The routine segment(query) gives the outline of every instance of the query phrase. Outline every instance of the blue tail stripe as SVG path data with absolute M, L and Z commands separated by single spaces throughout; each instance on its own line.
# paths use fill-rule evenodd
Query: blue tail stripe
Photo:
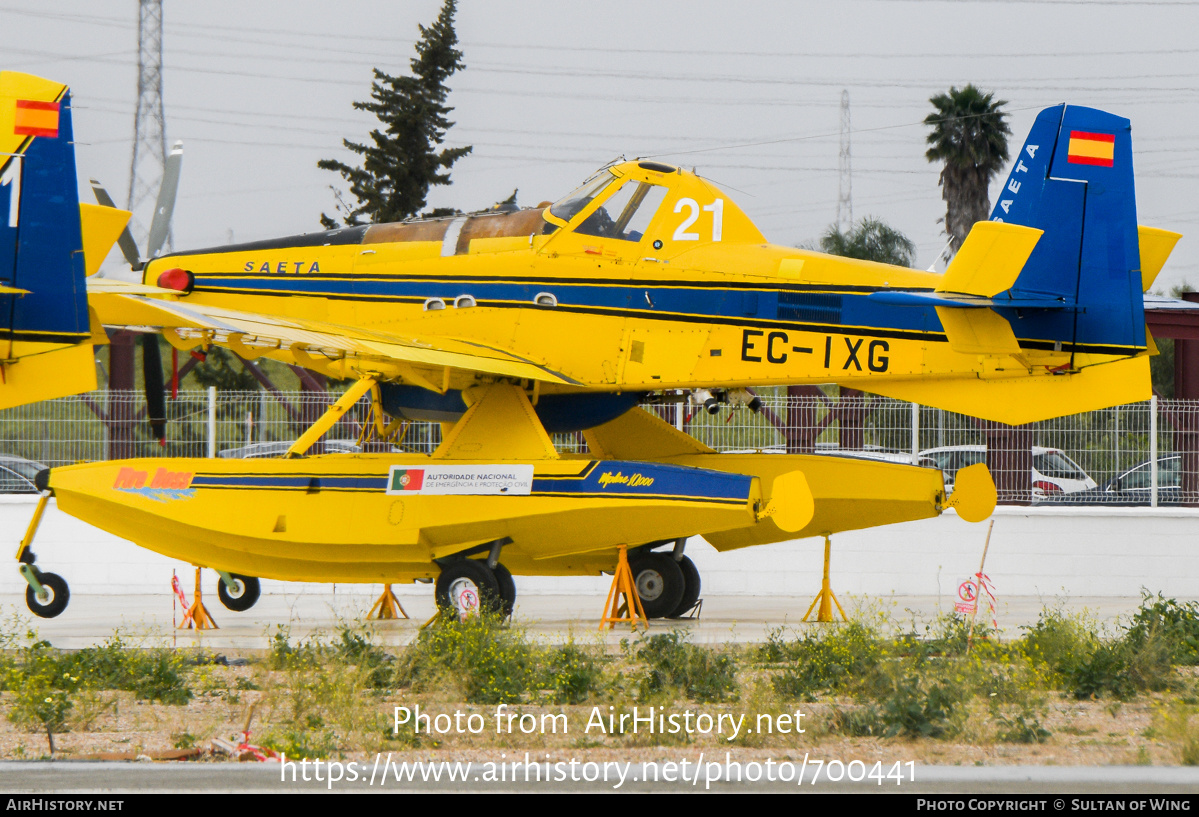
M 22 155 L 19 215 L 16 231 L 15 265 L 11 268 L 11 285 L 29 291 L 21 297 L 7 296 L 11 308 L 4 311 L 5 327 L 17 338 L 32 339 L 42 337 L 59 342 L 89 331 L 84 262 L 83 258 L 70 96 L 68 91 L 60 100 L 58 137 L 34 137 Z M 3 223 L 11 246 L 11 231 L 6 217 Z
M 1016 300 L 1047 298 L 1078 307 L 1073 314 L 1063 313 L 1037 315 L 1038 336 L 1052 336 L 1082 344 L 1144 347 L 1145 341 L 1130 124 L 1127 119 L 1091 108 L 1061 105 L 1040 112 L 1000 193 L 990 218 L 1042 229 L 1044 234 L 1009 294 Z M 1111 138 L 1111 156 L 1088 157 L 1087 148 L 1096 135 Z M 1016 318 L 1014 310 L 1004 310 L 1001 314 Z

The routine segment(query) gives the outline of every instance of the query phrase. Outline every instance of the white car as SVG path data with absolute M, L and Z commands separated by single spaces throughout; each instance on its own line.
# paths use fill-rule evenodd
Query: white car
M 1097 487 L 1097 483 L 1075 462 L 1059 449 L 1033 445 L 1032 450 L 1032 497 L 1034 501 L 1057 495 L 1076 493 Z M 928 449 L 919 453 L 934 460 L 943 471 L 947 490 L 951 488 L 956 473 L 960 468 L 985 461 L 986 449 L 985 445 L 959 445 Z

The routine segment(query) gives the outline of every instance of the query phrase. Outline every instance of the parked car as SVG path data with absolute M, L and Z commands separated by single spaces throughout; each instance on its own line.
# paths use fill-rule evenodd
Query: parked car
M 265 442 L 251 443 L 240 447 L 225 449 L 218 452 L 218 457 L 225 458 L 243 458 L 247 459 L 264 458 L 275 458 L 282 457 L 292 445 L 294 441 L 271 441 Z M 360 453 L 362 449 L 355 440 L 336 440 L 324 440 L 324 453 Z
M 37 489 L 34 484 L 34 479 L 40 471 L 45 470 L 48 466 L 40 462 L 13 455 L 0 455 L 0 493 L 38 493 Z
M 911 452 L 893 451 L 872 447 L 864 449 L 845 449 L 833 447 L 823 447 L 818 445 L 813 453 L 821 455 L 848 458 L 880 461 L 931 468 L 936 468 L 940 467 L 937 461 L 921 453 L 914 464 Z
M 1151 461 L 1145 461 L 1121 473 L 1103 486 L 1073 495 L 1061 500 L 1073 504 L 1137 505 L 1146 506 L 1151 505 L 1152 482 Z M 1181 503 L 1181 457 L 1177 455 L 1167 455 L 1158 458 L 1158 505 L 1177 505 Z
M 1069 494 L 1073 494 L 1096 488 L 1097 484 L 1080 466 L 1059 449 L 1033 446 L 1031 450 L 1032 458 L 1032 492 L 1034 501 Z M 960 468 L 985 461 L 986 447 L 982 445 L 960 445 L 934 448 L 920 452 L 923 456 L 927 456 L 936 461 L 943 471 L 947 489 L 951 487 L 957 472 Z

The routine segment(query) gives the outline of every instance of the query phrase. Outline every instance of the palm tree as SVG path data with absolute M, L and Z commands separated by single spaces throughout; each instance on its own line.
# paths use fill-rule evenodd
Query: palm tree
M 879 219 L 867 217 L 851 227 L 848 232 L 842 233 L 835 225 L 830 227 L 819 241 L 820 250 L 829 254 L 908 267 L 913 265 L 915 254 L 915 245 L 911 240 Z
M 950 255 L 956 253 L 974 223 L 988 218 L 990 213 L 988 186 L 993 177 L 1002 170 L 1008 159 L 1007 137 L 1012 134 L 1002 108 L 1007 102 L 994 99 L 994 93 L 985 93 L 970 83 L 960 89 L 952 87 L 949 92 L 931 97 L 930 101 L 937 110 L 923 121 L 932 129 L 925 140 L 930 146 L 926 153 L 927 161 L 945 163 L 939 178 L 947 208 L 944 224 L 950 243 Z

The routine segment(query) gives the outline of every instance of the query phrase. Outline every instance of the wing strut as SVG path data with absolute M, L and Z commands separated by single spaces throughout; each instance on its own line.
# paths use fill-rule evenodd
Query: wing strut
M 365 394 L 375 386 L 376 380 L 370 377 L 364 377 L 355 383 L 311 426 L 295 441 L 285 454 L 285 458 L 296 458 L 304 455 L 310 447 L 334 425 Z

